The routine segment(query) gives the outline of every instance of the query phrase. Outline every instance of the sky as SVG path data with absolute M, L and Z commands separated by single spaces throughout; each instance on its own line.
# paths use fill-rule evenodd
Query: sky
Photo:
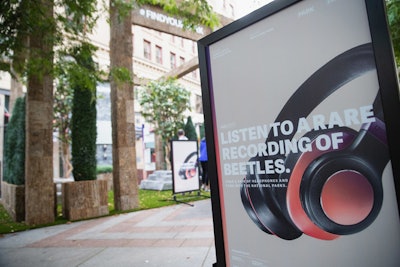
M 268 3 L 274 1 L 272 0 L 237 0 L 236 5 L 236 12 L 238 13 L 239 17 L 241 17 L 262 6 Z

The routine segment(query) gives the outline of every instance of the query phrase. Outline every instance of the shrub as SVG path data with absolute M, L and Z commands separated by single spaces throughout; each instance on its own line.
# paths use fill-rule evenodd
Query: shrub
M 71 147 L 73 170 L 73 174 L 75 181 L 90 180 L 96 180 L 96 109 L 95 102 L 93 99 L 93 95 L 91 91 L 85 88 L 75 88 L 74 93 L 71 134 L 72 145 Z
M 21 97 L 16 99 L 11 118 L 9 122 L 6 130 L 4 148 L 4 180 L 10 184 L 21 185 L 25 184 L 25 97 Z
M 71 148 L 73 171 L 73 176 L 75 181 L 92 180 L 96 180 L 96 138 L 97 134 L 96 125 L 96 79 L 89 70 L 94 69 L 95 64 L 90 53 L 89 47 L 84 46 L 75 51 L 75 59 L 80 67 L 76 70 L 71 70 L 70 84 L 73 89 L 74 94 L 73 99 L 71 126 Z
M 96 172 L 97 174 L 108 173 L 112 173 L 113 171 L 113 166 L 109 165 L 100 165 L 98 166 L 97 167 Z
M 187 121 L 184 130 L 185 130 L 185 134 L 189 140 L 193 141 L 197 141 L 198 140 L 196 130 L 193 124 L 191 116 L 190 115 L 187 119 Z

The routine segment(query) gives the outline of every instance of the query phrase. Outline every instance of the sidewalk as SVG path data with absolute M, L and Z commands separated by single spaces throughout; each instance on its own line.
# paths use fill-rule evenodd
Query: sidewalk
M 211 199 L 193 202 L 194 207 L 184 204 L 180 204 L 161 208 L 135 212 L 68 224 L 48 227 L 10 234 L 0 237 L 0 266 L 17 267 L 57 267 L 88 266 L 105 267 L 109 266 L 116 267 L 134 266 L 140 267 L 155 266 L 194 267 L 211 266 L 216 261 L 215 254 L 211 206 Z

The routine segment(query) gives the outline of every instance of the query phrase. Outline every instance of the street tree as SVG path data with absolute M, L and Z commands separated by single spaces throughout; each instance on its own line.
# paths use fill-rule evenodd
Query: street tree
M 160 150 L 158 154 L 164 155 L 165 161 L 169 167 L 169 160 L 170 148 L 169 143 L 176 134 L 179 128 L 180 128 L 185 117 L 184 112 L 190 109 L 190 92 L 177 83 L 177 81 L 173 79 L 166 79 L 168 80 L 154 81 L 151 82 L 140 91 L 140 96 L 139 100 L 142 108 L 142 115 L 147 121 L 153 125 L 155 134 L 160 137 L 165 149 L 165 154 Z
M 134 107 L 133 74 L 132 60 L 133 56 L 132 29 L 132 16 L 131 12 L 132 8 L 130 1 L 110 0 L 109 13 L 110 11 L 110 82 L 111 92 L 110 96 L 111 102 L 112 142 L 113 176 L 114 198 L 115 210 L 127 210 L 136 208 L 139 204 L 138 195 L 135 134 Z
M 0 6 L 0 48 L 1 70 L 9 72 L 14 78 L 26 83 L 27 88 L 26 101 L 26 143 L 25 166 L 25 220 L 27 224 L 42 224 L 54 221 L 54 202 L 53 165 L 53 87 L 55 75 L 54 62 L 58 61 L 59 51 L 64 51 L 66 46 L 79 43 L 82 39 L 82 27 L 91 28 L 96 20 L 93 14 L 97 1 L 93 0 L 72 1 L 64 0 L 55 1 L 51 0 L 4 0 Z
M 31 11 L 28 15 L 28 20 L 32 27 L 28 33 L 29 37 L 29 55 L 27 62 L 26 125 L 25 184 L 25 219 L 27 224 L 41 224 L 54 221 L 54 200 L 52 135 L 53 131 L 53 67 L 56 26 L 56 22 L 53 15 L 54 11 L 53 1 L 38 0 L 29 2 Z

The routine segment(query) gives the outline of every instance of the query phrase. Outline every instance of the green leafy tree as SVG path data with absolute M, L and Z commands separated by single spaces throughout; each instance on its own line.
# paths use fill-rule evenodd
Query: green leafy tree
M 219 21 L 217 15 L 213 12 L 212 7 L 208 4 L 207 0 L 193 0 L 189 1 L 177 0 L 143 0 L 138 2 L 161 6 L 166 12 L 174 16 L 182 18 L 183 25 L 185 29 L 189 29 L 194 30 L 199 25 L 203 25 L 208 27 L 213 28 L 219 25 Z
M 140 91 L 140 104 L 142 108 L 142 115 L 148 122 L 154 125 L 155 134 L 160 137 L 165 145 L 165 155 L 169 155 L 170 149 L 169 142 L 175 135 L 182 124 L 181 123 L 184 119 L 184 112 L 190 109 L 190 92 L 181 86 L 173 79 L 166 79 L 168 80 L 154 81 L 150 82 L 145 88 Z M 170 161 L 164 156 L 166 163 Z
M 199 140 L 198 139 L 197 135 L 196 130 L 192 121 L 192 119 L 190 115 L 187 119 L 187 121 L 184 128 L 185 132 L 185 134 L 189 140 L 195 141 Z
M 387 9 L 387 14 L 389 26 L 391 34 L 394 51 L 396 59 L 397 65 L 400 66 L 400 1 L 398 0 L 388 0 L 386 1 Z
M 168 80 L 155 81 L 151 81 L 145 88 L 140 91 L 140 104 L 142 108 L 142 114 L 148 122 L 154 125 L 155 134 L 162 135 L 164 141 L 170 141 L 181 125 L 180 121 L 184 121 L 184 112 L 190 109 L 189 100 L 190 96 L 190 92 L 177 83 L 177 81 L 173 79 L 166 79 Z
M 197 26 L 202 25 L 209 27 L 212 29 L 220 24 L 219 19 L 217 15 L 209 4 L 207 0 L 193 0 L 189 1 L 181 0 L 135 0 L 131 1 L 117 0 L 112 0 L 111 6 L 116 7 L 118 13 L 121 18 L 125 18 L 129 16 L 129 12 L 133 9 L 145 4 L 155 6 L 161 7 L 165 12 L 173 16 L 181 18 L 183 25 L 184 29 L 191 30 L 195 31 Z
M 15 105 L 13 111 L 13 115 L 10 120 L 8 124 L 6 133 L 5 137 L 4 148 L 4 181 L 5 181 L 11 184 L 21 185 L 25 184 L 25 98 L 21 97 L 16 100 Z

